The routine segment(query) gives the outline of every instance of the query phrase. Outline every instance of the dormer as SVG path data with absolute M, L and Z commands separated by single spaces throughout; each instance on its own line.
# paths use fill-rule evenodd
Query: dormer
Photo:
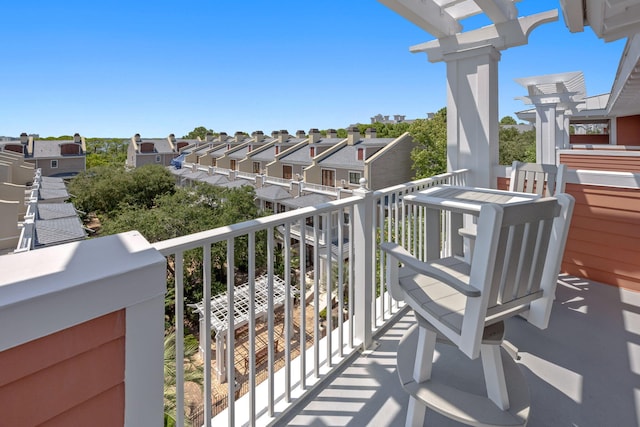
M 64 156 L 65 155 L 80 155 L 82 150 L 81 149 L 81 145 L 77 143 L 65 142 L 67 143 L 61 143 L 60 146 L 60 154 Z
M 155 148 L 155 144 L 152 142 L 141 142 L 139 145 L 140 149 L 140 153 L 153 153 L 156 151 Z

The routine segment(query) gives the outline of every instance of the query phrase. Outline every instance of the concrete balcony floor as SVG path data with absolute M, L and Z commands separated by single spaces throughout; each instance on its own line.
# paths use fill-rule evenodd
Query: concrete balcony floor
M 549 328 L 541 331 L 520 318 L 508 319 L 506 326 L 506 339 L 518 349 L 520 369 L 525 373 L 531 397 L 531 406 L 528 427 L 564 426 L 640 426 L 640 294 L 570 276 L 562 276 L 557 291 Z M 377 347 L 369 354 L 360 356 L 344 366 L 321 387 L 306 398 L 290 416 L 282 420 L 277 425 L 298 426 L 403 426 L 409 396 L 401 389 L 396 369 L 396 351 L 399 341 L 415 321 L 412 312 L 406 313 L 376 337 Z M 461 425 L 428 410 L 425 425 L 433 426 L 456 426 Z

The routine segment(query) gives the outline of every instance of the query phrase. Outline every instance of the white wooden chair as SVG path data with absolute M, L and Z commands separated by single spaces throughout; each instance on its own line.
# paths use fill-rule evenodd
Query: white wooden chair
M 553 164 L 523 163 L 525 162 L 513 161 L 510 177 L 509 191 L 537 194 L 543 197 L 550 197 L 565 191 L 565 179 L 566 165 L 562 164 L 557 166 Z M 468 258 L 472 257 L 475 244 L 476 230 L 474 226 L 467 226 L 458 230 L 458 233 L 466 240 L 469 253 Z
M 565 179 L 566 165 L 562 164 L 557 166 L 552 164 L 522 163 L 524 162 L 514 161 L 512 165 L 512 171 L 510 177 L 509 191 L 513 191 L 538 194 L 544 197 L 549 197 L 565 191 Z
M 556 197 L 539 199 L 531 203 L 507 205 L 488 204 L 483 206 L 479 215 L 475 254 L 470 265 L 456 256 L 427 262 L 420 261 L 399 245 L 391 242 L 382 243 L 381 248 L 387 255 L 388 290 L 394 299 L 407 302 L 419 320 L 417 346 L 403 357 L 398 354 L 398 369 L 404 389 L 411 394 L 406 426 L 422 426 L 426 407 L 433 409 L 459 421 L 472 425 L 500 425 L 510 406 L 509 394 L 516 394 L 524 387 L 527 398 L 525 424 L 528 413 L 528 394 L 524 378 L 517 368 L 520 383 L 509 385 L 503 365 L 507 359 L 516 366 L 510 357 L 502 358 L 500 349 L 503 338 L 504 319 L 520 314 L 532 324 L 542 329 L 547 328 L 574 202 L 570 195 L 561 194 Z M 430 381 L 436 340 L 444 337 L 470 359 L 481 357 L 487 396 L 474 395 Z M 402 367 L 413 364 L 413 371 L 403 378 Z M 522 408 L 517 407 L 515 418 L 522 417 Z M 505 425 L 515 422 L 509 418 Z M 489 414 L 491 407 L 496 414 Z

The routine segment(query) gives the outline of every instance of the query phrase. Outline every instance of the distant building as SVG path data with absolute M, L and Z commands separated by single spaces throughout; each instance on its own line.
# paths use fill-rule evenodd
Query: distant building
M 57 177 L 71 177 L 86 169 L 86 147 L 85 138 L 76 133 L 71 140 L 39 140 L 37 136 L 29 135 L 26 133 L 22 133 L 19 139 L 0 142 L 0 151 L 17 153 L 24 156 L 25 161 L 34 164 L 35 168 L 41 170 L 42 176 Z
M 198 141 L 189 139 L 177 139 L 174 134 L 170 134 L 166 139 L 158 138 L 144 139 L 137 133 L 131 139 L 127 151 L 127 155 L 126 166 L 132 168 L 139 167 L 148 164 L 159 164 L 167 167 L 175 157 L 177 157 L 181 150 L 193 145 Z

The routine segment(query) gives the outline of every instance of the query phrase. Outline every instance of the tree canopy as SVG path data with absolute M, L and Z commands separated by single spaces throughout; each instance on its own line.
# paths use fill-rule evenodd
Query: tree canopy
M 415 178 L 418 179 L 427 177 L 446 172 L 447 165 L 446 156 L 447 132 L 446 126 L 448 121 L 446 119 L 447 113 L 446 107 L 440 110 L 430 119 L 416 119 L 409 127 L 409 132 L 418 146 L 412 151 L 411 156 Z
M 199 126 L 199 127 L 194 128 L 194 130 L 183 136 L 183 138 L 188 139 L 197 139 L 199 136 L 203 141 L 205 138 L 207 133 L 210 133 L 215 135 L 214 131 L 203 126 Z
M 516 125 L 517 123 L 515 119 L 513 117 L 509 116 L 505 116 L 500 120 L 500 124 L 503 125 Z

